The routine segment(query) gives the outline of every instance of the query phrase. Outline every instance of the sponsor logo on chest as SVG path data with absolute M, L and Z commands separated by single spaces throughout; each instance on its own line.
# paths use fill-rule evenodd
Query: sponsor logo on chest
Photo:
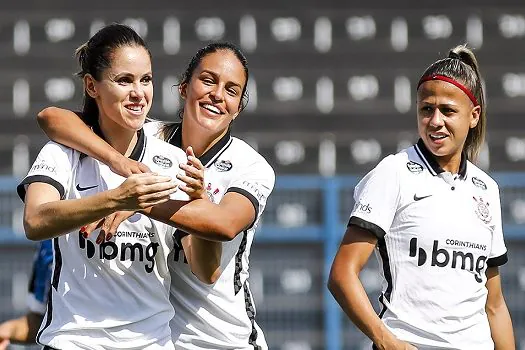
M 208 182 L 207 186 L 206 187 L 206 192 L 211 202 L 217 203 L 221 199 L 217 197 L 220 193 L 220 191 L 218 187 L 213 186 L 211 182 Z

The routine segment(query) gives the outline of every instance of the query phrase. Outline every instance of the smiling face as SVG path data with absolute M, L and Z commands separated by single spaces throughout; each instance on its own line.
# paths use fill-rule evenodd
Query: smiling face
M 418 127 L 419 135 L 427 147 L 436 157 L 441 166 L 446 170 L 446 163 L 452 159 L 459 161 L 469 130 L 477 126 L 479 119 L 481 110 L 481 106 L 474 106 L 470 99 L 461 89 L 450 83 L 439 80 L 430 80 L 421 84 L 417 93 L 417 103 Z
M 143 46 L 124 46 L 116 49 L 112 54 L 110 67 L 101 72 L 100 80 L 96 80 L 90 75 L 85 75 L 84 80 L 86 91 L 96 100 L 99 111 L 100 123 L 116 125 L 129 130 L 139 130 L 143 125 L 146 117 L 151 107 L 153 96 L 153 88 L 151 62 L 150 55 Z
M 185 99 L 183 121 L 192 125 L 198 125 L 201 130 L 206 130 L 214 135 L 223 134 L 228 128 L 231 122 L 236 118 L 240 111 L 242 95 L 246 82 L 246 74 L 243 65 L 232 51 L 224 49 L 205 55 L 193 73 L 188 83 L 181 84 L 180 89 L 181 97 Z

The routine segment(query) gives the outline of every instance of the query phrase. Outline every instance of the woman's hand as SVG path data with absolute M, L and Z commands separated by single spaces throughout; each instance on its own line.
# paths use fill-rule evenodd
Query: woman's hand
M 114 157 L 111 160 L 108 165 L 113 172 L 124 177 L 128 177 L 133 174 L 138 174 L 151 172 L 147 165 L 124 156 L 120 153 L 116 153 Z
M 379 346 L 376 346 L 377 349 L 386 350 L 417 350 L 417 348 L 409 343 L 398 339 L 394 337 L 393 337 L 387 341 Z
M 151 173 L 131 174 L 120 186 L 113 190 L 111 195 L 116 205 L 115 211 L 133 211 L 145 209 L 166 202 L 170 199 L 170 195 L 177 191 L 177 184 L 168 176 L 162 176 Z
M 82 227 L 79 232 L 87 239 L 90 234 L 97 229 L 100 228 L 100 230 L 95 243 L 100 244 L 111 239 L 112 237 L 116 235 L 119 225 L 136 213 L 133 211 L 120 211 L 112 214 L 102 219 L 88 225 Z
M 177 178 L 186 184 L 178 188 L 188 194 L 191 199 L 208 199 L 204 183 L 204 167 L 200 161 L 195 155 L 191 146 L 189 146 L 186 151 L 186 153 L 188 160 L 187 164 L 179 164 L 180 168 L 185 171 L 185 175 L 177 174 Z

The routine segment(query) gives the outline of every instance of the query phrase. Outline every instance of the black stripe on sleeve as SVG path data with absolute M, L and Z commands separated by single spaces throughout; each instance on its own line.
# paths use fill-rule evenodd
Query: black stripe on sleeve
M 60 195 L 60 199 L 65 199 L 65 190 L 63 186 L 59 182 L 48 176 L 44 175 L 32 175 L 34 176 L 29 176 L 24 179 L 17 187 L 17 192 L 21 200 L 25 202 L 26 186 L 32 183 L 40 182 L 42 183 L 46 183 L 56 188 Z
M 251 202 L 254 207 L 255 213 L 254 221 L 252 223 L 249 228 L 251 228 L 257 219 L 258 218 L 259 210 L 259 202 L 255 196 L 249 192 L 244 189 L 237 187 L 230 187 L 225 193 L 232 192 L 238 193 L 246 197 Z
M 355 216 L 351 216 L 349 220 L 347 227 L 351 225 L 353 225 L 371 232 L 372 233 L 379 239 L 383 239 L 386 234 L 386 233 L 382 228 L 375 224 Z
M 508 256 L 506 251 L 504 254 L 497 257 L 489 258 L 487 261 L 487 267 L 494 267 L 501 266 L 507 263 L 508 261 Z

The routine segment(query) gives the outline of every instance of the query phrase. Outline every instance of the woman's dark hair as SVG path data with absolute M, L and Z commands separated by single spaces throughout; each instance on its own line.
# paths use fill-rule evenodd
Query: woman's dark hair
M 82 79 L 86 74 L 90 74 L 95 80 L 100 80 L 102 72 L 111 66 L 112 56 L 117 49 L 130 46 L 142 47 L 147 51 L 151 59 L 151 54 L 144 41 L 131 27 L 124 25 L 115 23 L 106 26 L 101 29 L 86 42 L 76 49 L 75 54 L 81 70 L 75 74 Z M 98 123 L 99 110 L 95 100 L 84 89 L 84 96 L 82 116 L 85 123 L 92 126 Z
M 239 111 L 242 111 L 246 106 L 248 102 L 248 98 L 247 85 L 249 77 L 249 70 L 246 57 L 238 47 L 232 43 L 228 42 L 215 42 L 207 45 L 198 50 L 196 54 L 192 57 L 187 66 L 186 69 L 180 78 L 179 86 L 185 84 L 189 84 L 190 81 L 196 69 L 205 57 L 213 53 L 220 51 L 230 51 L 235 55 L 244 68 L 245 78 L 245 84 L 242 89 L 240 105 L 239 106 Z M 167 123 L 162 128 L 160 133 L 161 137 L 165 138 L 172 134 L 178 123 Z M 180 119 L 183 119 L 184 110 L 183 106 L 178 113 Z
M 465 86 L 475 98 L 481 108 L 481 111 L 478 123 L 475 127 L 470 129 L 465 142 L 464 149 L 468 159 L 472 161 L 476 160 L 484 142 L 486 131 L 486 105 L 483 85 L 478 63 L 473 51 L 465 45 L 458 45 L 449 51 L 448 57 L 437 61 L 428 67 L 422 75 L 422 78 L 427 76 L 440 75 L 454 80 Z

